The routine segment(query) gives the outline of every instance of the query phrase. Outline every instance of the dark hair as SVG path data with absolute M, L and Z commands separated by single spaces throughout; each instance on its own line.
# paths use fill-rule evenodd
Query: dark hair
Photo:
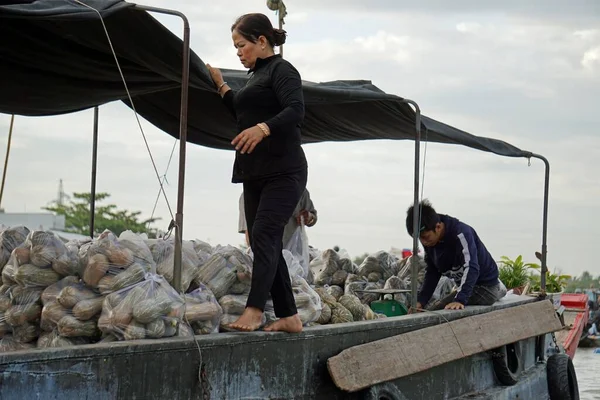
M 231 27 L 232 32 L 235 30 L 246 39 L 253 43 L 257 42 L 260 36 L 264 36 L 272 47 L 283 45 L 286 40 L 286 32 L 285 30 L 273 28 L 270 20 L 266 15 L 259 13 L 253 13 L 240 16 Z
M 423 199 L 419 204 L 420 216 L 420 221 L 419 234 L 423 231 L 431 231 L 435 230 L 436 226 L 440 221 L 440 217 L 427 199 Z M 407 231 L 410 236 L 413 236 L 413 226 L 414 206 L 412 205 L 407 209 L 406 225 Z

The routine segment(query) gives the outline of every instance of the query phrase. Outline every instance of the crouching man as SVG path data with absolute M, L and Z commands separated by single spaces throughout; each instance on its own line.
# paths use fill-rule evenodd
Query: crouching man
M 431 305 L 426 309 L 433 310 L 445 309 L 458 310 L 463 309 L 467 305 L 490 305 L 506 295 L 506 288 L 499 280 L 499 271 L 496 263 L 482 242 L 473 228 L 453 217 L 437 213 L 427 200 L 423 200 L 420 204 L 421 214 L 418 234 L 425 251 L 426 272 L 423 284 L 418 295 L 417 309 L 422 309 L 430 300 L 442 275 L 446 276 L 454 280 L 457 288 L 448 296 Z M 413 237 L 413 206 L 407 210 L 406 226 L 409 235 Z

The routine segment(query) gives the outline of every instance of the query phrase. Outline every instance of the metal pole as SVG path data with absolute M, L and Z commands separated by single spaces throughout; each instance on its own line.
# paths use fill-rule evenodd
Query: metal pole
M 549 189 L 550 165 L 548 160 L 544 156 L 533 153 L 532 152 L 531 157 L 539 159 L 543 161 L 545 165 L 544 199 L 543 202 L 543 215 L 542 238 L 542 246 L 541 269 L 541 279 L 540 284 L 542 292 L 545 292 L 546 286 L 546 277 L 548 269 L 547 266 L 547 240 L 548 218 Z
M 98 105 L 94 109 L 93 132 L 92 162 L 91 182 L 90 199 L 90 229 L 89 233 L 91 238 L 95 237 L 94 236 L 95 212 L 96 181 L 97 173 L 97 159 L 98 137 L 99 111 Z
M 413 255 L 410 260 L 411 262 L 411 306 L 415 307 L 417 303 L 418 279 L 418 273 L 419 263 L 418 259 L 419 241 L 419 232 L 420 212 L 419 201 L 420 167 L 420 151 L 421 129 L 421 113 L 418 104 L 412 100 L 404 99 L 403 101 L 411 105 L 415 108 L 415 127 L 416 131 L 415 142 L 414 179 L 414 192 L 413 215 Z
M 12 135 L 14 124 L 14 113 L 11 117 L 11 120 L 9 130 L 8 141 L 5 159 L 1 186 L 0 189 L 0 209 L 2 208 L 1 207 L 6 178 L 6 176 L 8 164 L 9 155 L 11 146 Z
M 279 29 L 282 30 L 283 28 L 283 11 L 285 6 L 284 6 L 282 2 L 281 4 L 278 15 L 279 23 Z M 284 47 L 283 43 L 280 47 L 280 49 L 279 53 L 283 59 L 283 45 Z
M 184 29 L 183 34 L 183 63 L 182 68 L 180 126 L 180 132 L 179 136 L 180 144 L 179 167 L 177 208 L 175 219 L 175 237 L 173 287 L 179 292 L 181 292 L 181 273 L 182 251 L 183 212 L 184 198 L 185 171 L 187 135 L 189 75 L 190 35 L 190 28 L 188 19 L 184 14 L 178 11 L 146 6 L 136 5 L 137 9 L 177 16 L 183 20 Z

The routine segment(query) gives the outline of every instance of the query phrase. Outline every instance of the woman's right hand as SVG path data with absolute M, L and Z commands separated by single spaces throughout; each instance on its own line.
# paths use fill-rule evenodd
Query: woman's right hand
M 212 79 L 215 85 L 215 87 L 219 87 L 224 82 L 221 71 L 219 69 L 211 67 L 210 64 L 206 64 Z

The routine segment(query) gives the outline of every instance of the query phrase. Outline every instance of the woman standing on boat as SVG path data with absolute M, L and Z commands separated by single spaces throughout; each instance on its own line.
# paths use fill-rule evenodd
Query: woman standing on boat
M 236 150 L 232 182 L 243 183 L 245 211 L 251 246 L 254 254 L 252 284 L 244 313 L 228 328 L 244 331 L 253 331 L 259 329 L 262 323 L 265 305 L 270 292 L 278 320 L 264 329 L 270 331 L 300 332 L 303 324 L 298 316 L 287 266 L 282 254 L 282 238 L 285 226 L 305 189 L 307 181 L 307 162 L 301 146 L 301 134 L 300 127 L 304 117 L 304 102 L 300 75 L 292 65 L 274 52 L 274 47 L 284 44 L 286 37 L 285 31 L 273 27 L 268 17 L 262 14 L 246 14 L 237 19 L 231 28 L 233 43 L 242 64 L 252 73 L 245 87 L 234 93 L 225 82 L 220 71 L 207 65 L 214 83 L 225 104 L 236 116 L 238 132 L 232 143 Z

